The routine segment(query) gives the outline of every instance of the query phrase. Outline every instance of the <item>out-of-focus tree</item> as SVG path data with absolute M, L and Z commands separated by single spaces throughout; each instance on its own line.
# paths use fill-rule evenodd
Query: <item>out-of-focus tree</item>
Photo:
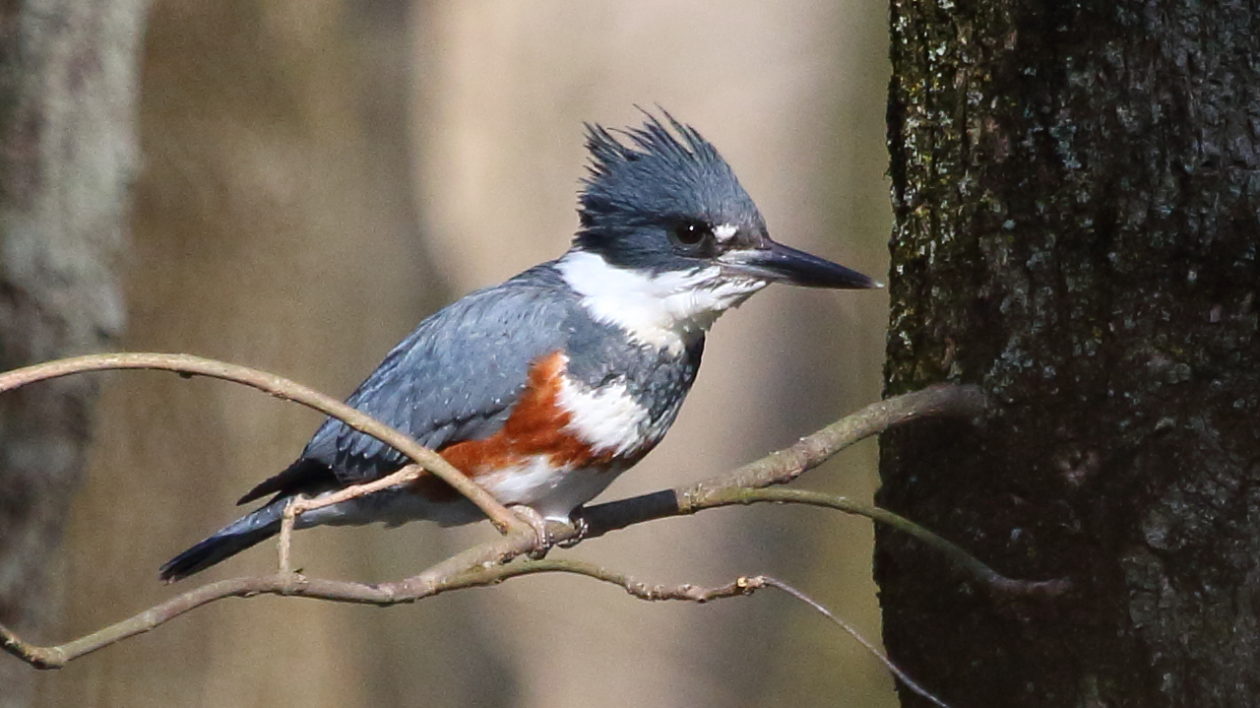
M 140 119 L 143 168 L 136 186 L 133 247 L 126 274 L 126 301 L 132 324 L 122 345 L 129 350 L 183 351 L 256 365 L 342 396 L 428 311 L 446 298 L 442 276 L 428 266 L 415 215 L 407 119 L 411 45 L 406 2 L 160 0 L 152 5 L 144 51 Z M 94 590 L 71 601 L 65 635 L 124 616 L 173 592 L 156 580 L 157 565 L 229 519 L 233 497 L 289 462 L 318 423 L 318 416 L 222 384 L 142 373 L 119 373 L 105 386 L 89 478 L 73 509 L 66 562 L 69 584 Z M 42 705 L 386 705 L 399 703 L 396 676 L 421 654 L 430 667 L 431 705 L 491 702 L 511 679 L 485 682 L 453 668 L 466 661 L 497 668 L 498 662 L 457 610 L 465 601 L 453 598 L 406 617 L 410 634 L 390 632 L 402 616 L 310 603 L 223 607 L 39 680 Z M 296 552 L 316 572 L 359 578 L 380 577 L 389 556 L 410 556 L 413 568 L 442 547 L 414 554 L 416 536 L 366 530 L 302 536 Z M 216 570 L 218 578 L 250 570 L 247 563 Z M 262 550 L 252 563 L 274 563 Z M 441 637 L 442 651 L 431 651 L 432 637 Z
M 1255 486 L 1260 435 L 1260 347 L 1256 299 L 1260 278 L 1260 30 L 1254 5 L 1165 0 L 1158 2 L 894 2 L 890 136 L 895 216 L 887 392 L 896 393 L 946 379 L 979 384 L 993 397 L 994 410 L 977 428 L 940 423 L 884 436 L 882 503 L 951 537 L 1007 572 L 1023 577 L 1068 577 L 1076 588 L 1068 595 L 1033 603 L 988 596 L 944 573 L 939 558 L 894 533 L 880 533 L 877 562 L 889 649 L 908 671 L 957 706 L 1248 706 L 1256 703 L 1260 646 L 1255 609 L 1260 597 L 1260 516 Z M 905 706 L 925 703 L 903 694 Z
M 126 204 L 135 161 L 134 107 L 138 69 L 136 57 L 146 2 L 126 0 L 101 6 L 69 0 L 9 3 L 0 12 L 0 233 L 0 370 L 94 350 L 115 342 L 125 320 L 115 266 L 125 240 Z M 58 615 L 60 588 L 49 577 L 70 500 L 78 485 L 88 449 L 97 381 L 81 377 L 53 382 L 0 398 L 0 621 L 22 632 L 37 633 L 51 630 Z M 0 706 L 23 706 L 29 702 L 34 676 L 26 666 L 0 661 Z

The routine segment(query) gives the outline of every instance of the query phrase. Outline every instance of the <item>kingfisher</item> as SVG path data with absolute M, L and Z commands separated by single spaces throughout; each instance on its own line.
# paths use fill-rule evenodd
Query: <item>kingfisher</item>
M 565 253 L 496 285 L 468 294 L 422 321 L 349 396 L 346 403 L 407 434 L 442 456 L 506 505 L 528 507 L 535 518 L 571 522 L 580 508 L 657 446 L 671 426 L 697 375 L 707 332 L 719 316 L 774 282 L 839 290 L 881 287 L 862 273 L 771 240 L 761 213 L 713 145 L 692 128 L 661 109 L 662 118 L 646 111 L 642 125 L 613 131 L 596 124 L 586 124 L 587 170 L 579 195 L 580 227 Z M 271 499 L 162 565 L 159 577 L 170 583 L 209 567 L 279 532 L 285 506 L 298 495 L 313 498 L 388 475 L 411 462 L 397 450 L 330 417 L 320 426 L 295 462 L 246 493 L 237 504 Z M 485 518 L 475 506 L 427 471 L 417 481 L 300 514 L 294 528 L 382 522 L 390 526 L 421 519 L 452 526 Z

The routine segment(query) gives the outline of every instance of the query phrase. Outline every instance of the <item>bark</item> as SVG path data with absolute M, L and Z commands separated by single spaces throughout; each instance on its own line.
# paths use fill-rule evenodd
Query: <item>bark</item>
M 135 58 L 146 2 L 135 0 L 102 4 L 63 0 L 6 3 L 0 11 L 0 281 L 0 369 L 100 349 L 115 339 L 124 323 L 114 264 L 122 245 L 129 183 L 134 170 L 134 100 L 137 71 Z M 0 399 L 0 621 L 25 632 L 44 626 L 57 615 L 57 593 L 49 577 L 70 498 L 79 480 L 90 430 L 96 382 L 77 377 L 18 392 Z M 30 699 L 32 672 L 20 664 L 0 661 L 0 706 L 24 706 Z
M 881 503 L 937 530 L 1009 574 L 1028 578 L 1069 577 L 1075 592 L 1034 604 L 981 595 L 911 540 L 880 532 L 876 556 L 888 647 L 904 669 L 957 706 L 1251 706 L 1260 688 L 1260 644 L 1256 616 L 1260 575 L 1260 442 L 1256 292 L 1260 194 L 1260 28 L 1255 3 L 1133 2 L 941 2 L 893 2 L 889 123 L 894 207 L 892 309 L 885 385 L 889 395 L 943 380 L 978 383 L 994 398 L 996 409 L 974 428 L 943 423 L 889 434 L 883 441 Z M 903 705 L 925 704 L 903 692 Z

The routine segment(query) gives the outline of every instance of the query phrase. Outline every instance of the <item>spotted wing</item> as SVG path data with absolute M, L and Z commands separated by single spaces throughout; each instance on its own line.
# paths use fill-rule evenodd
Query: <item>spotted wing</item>
M 382 363 L 347 399 L 348 404 L 408 434 L 433 450 L 462 441 L 488 437 L 500 429 L 527 385 L 530 363 L 564 346 L 573 302 L 565 298 L 563 290 L 515 280 L 464 297 L 424 321 L 388 354 Z M 393 448 L 330 418 L 319 428 L 299 458 L 289 469 L 259 485 L 241 499 L 242 503 L 276 492 L 301 491 L 319 482 L 341 484 L 360 482 L 383 476 L 405 464 L 407 458 Z

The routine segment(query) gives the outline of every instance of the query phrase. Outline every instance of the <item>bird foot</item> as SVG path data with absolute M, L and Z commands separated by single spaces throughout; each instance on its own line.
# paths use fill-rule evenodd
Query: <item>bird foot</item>
M 583 507 L 579 507 L 570 514 L 570 524 L 574 527 L 576 534 L 556 544 L 561 548 L 572 548 L 581 542 L 586 536 L 590 528 L 589 524 L 583 513 Z
M 534 531 L 536 536 L 534 548 L 528 554 L 533 560 L 543 559 L 554 544 L 554 540 L 547 527 L 547 521 L 534 508 L 524 505 L 513 505 L 509 507 L 517 517 L 530 526 Z

